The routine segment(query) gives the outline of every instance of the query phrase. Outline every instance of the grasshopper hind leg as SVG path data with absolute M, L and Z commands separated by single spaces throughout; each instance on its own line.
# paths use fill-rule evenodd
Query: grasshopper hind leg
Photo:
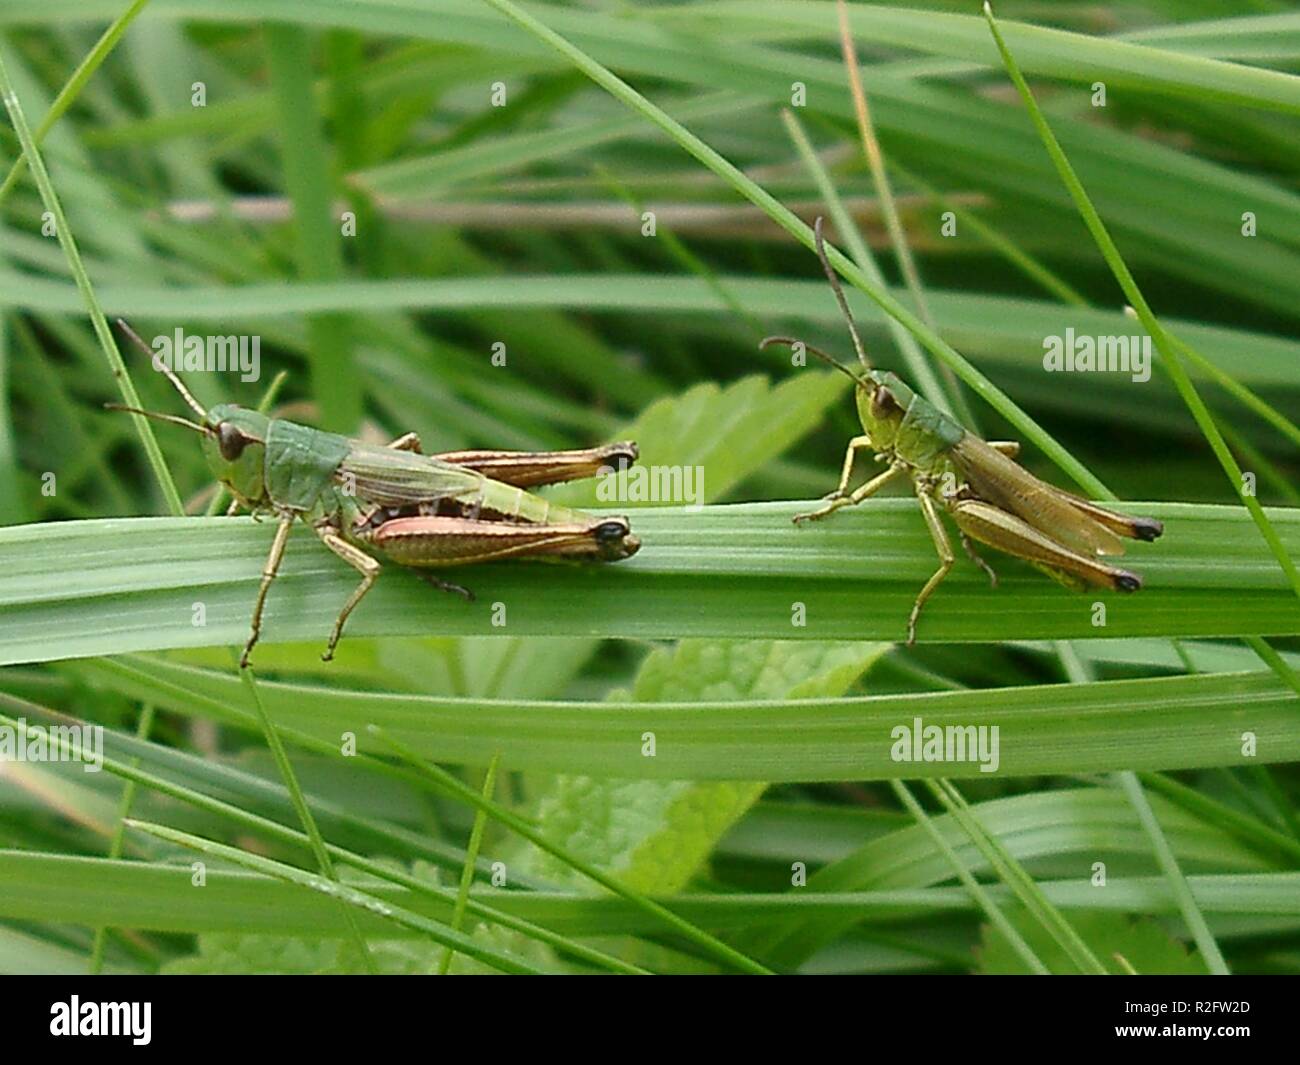
M 317 534 L 326 547 L 362 574 L 362 580 L 344 605 L 335 621 L 326 649 L 322 656 L 323 661 L 331 661 L 348 617 L 377 580 L 382 568 L 379 562 L 366 553 L 343 539 L 334 527 L 327 525 L 316 527 Z
M 1069 549 L 1015 515 L 982 500 L 970 499 L 953 501 L 949 509 L 960 530 L 975 540 L 1022 559 L 1072 589 L 1081 590 L 1091 586 L 1111 588 L 1120 591 L 1136 591 L 1143 583 L 1138 575 Z
M 421 439 L 416 431 L 410 431 L 395 439 L 386 446 L 393 450 L 406 451 L 423 455 Z

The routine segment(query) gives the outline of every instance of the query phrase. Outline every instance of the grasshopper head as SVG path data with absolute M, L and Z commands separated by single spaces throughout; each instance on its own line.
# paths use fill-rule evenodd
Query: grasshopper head
M 232 404 L 220 404 L 210 409 L 204 416 L 202 445 L 205 458 L 214 476 L 244 504 L 255 504 L 263 501 L 266 495 L 264 459 L 269 418 L 260 412 Z
M 904 417 L 914 395 L 910 388 L 892 373 L 872 370 L 858 377 L 855 392 L 855 402 L 861 424 L 877 450 L 885 450 L 896 440 Z
M 121 319 L 117 319 L 118 327 L 151 361 L 155 369 L 164 374 L 188 406 L 198 417 L 199 421 L 117 404 L 106 404 L 109 408 L 181 425 L 201 434 L 204 454 L 213 475 L 232 492 L 240 502 L 250 506 L 265 501 L 267 494 L 263 462 L 270 419 L 262 413 L 233 404 L 220 404 L 206 411 L 172 369 L 154 357 L 151 348 Z

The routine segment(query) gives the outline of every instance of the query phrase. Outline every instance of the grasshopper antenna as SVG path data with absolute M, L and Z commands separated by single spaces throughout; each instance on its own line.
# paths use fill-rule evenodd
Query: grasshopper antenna
M 803 348 L 835 369 L 843 373 L 860 386 L 864 383 L 862 378 L 852 369 L 824 351 L 798 338 L 786 336 L 769 336 L 760 341 L 759 346 L 760 350 L 764 349 L 773 344 L 781 344 L 789 346 L 801 345 Z
M 871 369 L 871 364 L 866 354 L 851 313 L 838 276 L 828 260 L 822 234 L 823 218 L 819 215 L 814 222 L 814 231 L 816 251 L 826 276 L 832 288 L 839 307 L 847 323 L 857 355 L 864 368 Z
M 205 426 L 184 418 L 177 416 L 114 403 L 105 403 L 104 409 L 141 415 L 157 420 L 188 427 L 202 434 L 211 434 L 212 430 Z
M 159 359 L 155 359 L 155 353 L 124 319 L 118 317 L 114 323 L 128 339 L 150 359 L 152 365 L 163 373 L 178 391 L 189 407 L 197 413 L 202 419 L 206 419 L 207 413 L 172 369 Z M 110 409 L 130 410 L 124 407 L 111 406 Z M 151 412 L 140 412 L 147 414 Z

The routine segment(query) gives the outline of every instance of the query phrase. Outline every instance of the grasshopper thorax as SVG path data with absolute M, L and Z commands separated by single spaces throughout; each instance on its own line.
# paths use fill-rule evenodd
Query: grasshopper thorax
M 856 394 L 856 403 L 859 417 L 874 450 L 891 461 L 897 459 L 916 469 L 933 472 L 949 450 L 967 434 L 962 426 L 915 392 L 893 372 L 872 369 L 859 376 Z
M 227 487 L 237 499 L 248 505 L 264 502 L 267 497 L 264 460 L 267 435 L 270 419 L 260 412 L 232 404 L 221 404 L 211 408 L 204 417 L 203 453 L 214 477 Z

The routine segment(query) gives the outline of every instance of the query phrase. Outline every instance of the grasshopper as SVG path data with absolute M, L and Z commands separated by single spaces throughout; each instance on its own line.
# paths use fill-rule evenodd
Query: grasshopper
M 952 568 L 956 557 L 939 511 L 946 511 L 957 525 L 963 549 L 997 587 L 996 573 L 975 551 L 973 540 L 1024 560 L 1073 591 L 1095 586 L 1130 592 L 1143 586 L 1139 575 L 1102 561 L 1100 557 L 1124 554 L 1123 537 L 1152 542 L 1164 532 L 1161 521 L 1120 515 L 1042 481 L 1013 461 L 1020 447 L 1016 441 L 983 441 L 916 393 L 894 374 L 871 367 L 836 273 L 826 257 L 820 217 L 814 225 L 816 251 L 848 327 L 862 370 L 856 371 L 807 343 L 803 347 L 850 377 L 855 382 L 855 402 L 864 433 L 849 441 L 839 483 L 818 509 L 795 516 L 796 523 L 823 519 L 842 507 L 856 505 L 899 478 L 909 477 L 941 563 L 917 596 L 907 622 L 907 645 L 915 644 L 917 622 L 923 607 Z M 869 448 L 886 468 L 850 493 L 849 486 L 857 453 Z M 791 337 L 767 337 L 760 345 L 803 343 Z
M 250 633 L 239 663 L 244 668 L 260 635 L 265 603 L 295 521 L 305 520 L 327 548 L 361 574 L 361 581 L 336 618 L 322 660 L 331 660 L 347 619 L 373 585 L 383 567 L 367 548 L 405 567 L 440 568 L 511 558 L 540 558 L 608 562 L 630 558 L 641 546 L 624 517 L 596 517 L 550 502 L 524 489 L 626 469 L 639 457 L 635 442 L 622 442 L 589 449 L 543 452 L 468 450 L 424 456 L 418 435 L 409 432 L 387 445 L 372 445 L 228 403 L 205 410 L 181 381 L 121 319 L 118 326 L 167 377 L 199 421 L 110 403 L 107 407 L 185 426 L 202 435 L 202 449 L 212 474 L 234 497 L 229 513 L 245 507 L 257 518 L 270 513 L 278 523 L 254 604 Z M 472 601 L 470 590 L 421 572 L 425 581 Z

